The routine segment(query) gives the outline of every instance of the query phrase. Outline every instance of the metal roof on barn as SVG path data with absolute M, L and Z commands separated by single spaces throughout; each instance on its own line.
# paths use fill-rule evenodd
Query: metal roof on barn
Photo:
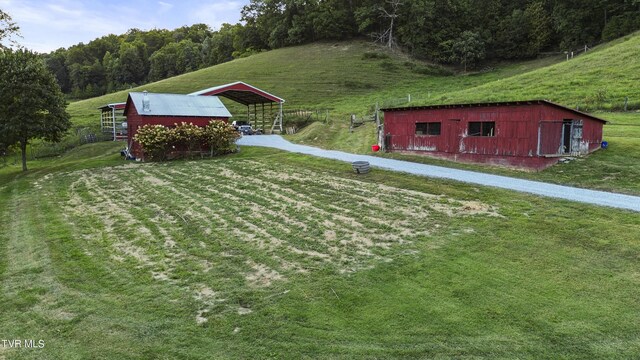
M 485 107 L 504 106 L 540 105 L 544 104 L 572 112 L 576 114 L 590 118 L 607 124 L 608 121 L 584 112 L 566 107 L 547 100 L 528 100 L 526 101 L 495 102 L 478 103 L 450 104 L 418 106 L 387 108 L 380 109 L 386 112 L 413 110 L 449 109 Z
M 128 112 L 129 103 L 133 103 L 139 115 L 146 116 L 181 116 L 204 117 L 231 117 L 231 114 L 218 97 L 212 96 L 200 96 L 176 94 L 167 94 L 136 92 L 130 92 L 129 97 L 131 102 L 127 101 L 127 107 L 125 110 L 125 116 Z M 148 100 L 148 109 L 144 108 L 145 94 Z
M 285 100 L 251 85 L 239 81 L 236 82 L 209 88 L 194 92 L 188 95 L 214 96 L 215 95 L 222 96 L 246 106 L 250 105 L 272 103 L 284 103 Z
M 122 102 L 124 103 L 114 103 L 108 104 L 98 108 L 98 109 L 105 110 L 113 109 L 120 110 L 125 108 L 126 104 L 126 103 Z

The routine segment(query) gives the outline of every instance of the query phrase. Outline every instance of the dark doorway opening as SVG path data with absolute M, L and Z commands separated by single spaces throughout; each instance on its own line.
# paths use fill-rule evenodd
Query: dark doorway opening
M 572 125 L 573 121 L 571 120 L 564 120 L 563 123 L 563 143 L 562 150 L 563 148 L 563 153 L 571 153 Z

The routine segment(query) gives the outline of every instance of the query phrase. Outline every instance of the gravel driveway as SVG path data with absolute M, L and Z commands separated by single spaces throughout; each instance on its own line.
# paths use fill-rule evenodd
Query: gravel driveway
M 325 158 L 348 162 L 359 161 L 368 161 L 372 167 L 376 167 L 394 171 L 403 172 L 428 177 L 451 179 L 463 182 L 512 190 L 544 196 L 598 205 L 630 210 L 640 212 L 640 197 L 552 184 L 483 173 L 442 167 L 364 155 L 357 155 L 339 151 L 329 150 L 303 145 L 294 144 L 277 135 L 263 135 L 259 136 L 245 136 L 238 140 L 238 145 L 268 147 Z

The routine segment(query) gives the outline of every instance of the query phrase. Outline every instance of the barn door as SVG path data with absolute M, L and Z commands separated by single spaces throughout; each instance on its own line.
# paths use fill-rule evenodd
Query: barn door
M 449 153 L 460 153 L 460 143 L 462 136 L 460 126 L 460 119 L 451 119 L 446 121 L 446 142 L 445 151 Z
M 545 155 L 555 155 L 562 154 L 564 150 L 564 144 L 565 140 L 564 133 L 564 121 L 544 121 L 539 123 L 538 140 L 538 155 L 544 156 Z

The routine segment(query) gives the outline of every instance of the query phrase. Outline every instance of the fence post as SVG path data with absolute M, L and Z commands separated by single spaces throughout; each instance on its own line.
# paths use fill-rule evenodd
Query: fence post
M 628 97 L 625 97 L 624 106 L 624 112 L 627 112 L 628 106 Z

